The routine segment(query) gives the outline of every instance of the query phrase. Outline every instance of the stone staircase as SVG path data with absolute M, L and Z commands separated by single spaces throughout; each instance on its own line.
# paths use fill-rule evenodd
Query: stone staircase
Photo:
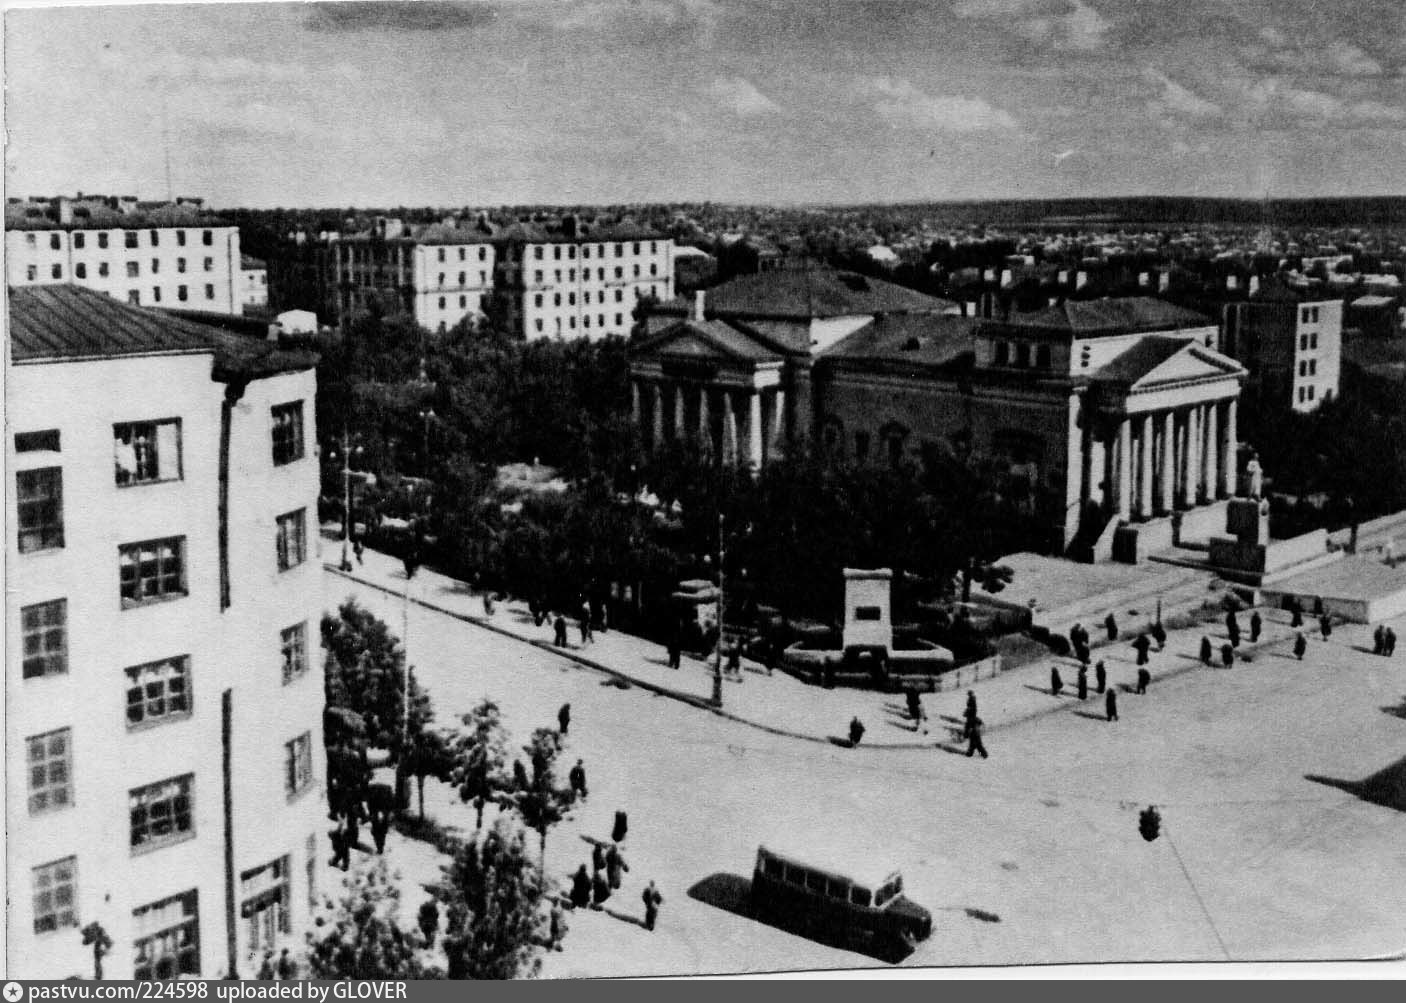
M 1160 570 L 1150 570 L 1145 578 L 1118 589 L 1085 598 L 1060 608 L 1035 611 L 1032 621 L 1034 626 L 1047 628 L 1052 634 L 1066 636 L 1075 623 L 1082 623 L 1091 635 L 1092 645 L 1096 647 L 1106 639 L 1102 623 L 1109 612 L 1113 612 L 1118 622 L 1121 638 L 1148 628 L 1156 619 L 1157 603 L 1160 598 L 1164 619 L 1198 608 L 1215 595 L 1210 586 L 1215 577 L 1203 568 L 1169 565 Z

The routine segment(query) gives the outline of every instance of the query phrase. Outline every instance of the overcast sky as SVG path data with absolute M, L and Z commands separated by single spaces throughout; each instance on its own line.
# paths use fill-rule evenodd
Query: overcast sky
M 805 202 L 1134 194 L 1285 196 L 1406 193 L 1406 2 L 1398 0 L 900 0 L 880 2 L 668 0 L 506 0 L 476 3 L 227 4 L 10 10 L 6 15 L 7 187 L 11 196 L 79 191 L 166 196 L 166 149 L 176 194 L 204 195 L 216 206 L 476 205 L 674 200 Z

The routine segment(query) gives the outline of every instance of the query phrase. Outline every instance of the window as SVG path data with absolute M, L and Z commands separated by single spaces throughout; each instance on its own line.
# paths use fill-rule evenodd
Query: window
M 486 261 L 486 248 L 480 246 L 479 251 L 479 261 Z
M 160 258 L 153 258 L 152 260 L 151 271 L 153 275 L 159 273 Z
M 581 249 L 581 256 L 583 260 L 590 258 L 591 254 L 591 250 L 589 246 L 583 246 Z
M 652 241 L 650 244 L 650 253 L 653 254 L 657 253 L 657 243 Z
M 1309 344 L 1310 349 L 1316 349 L 1318 346 L 1318 334 L 1315 332 L 1310 335 Z
M 1022 342 L 1016 344 L 1016 366 L 1022 368 L 1029 367 L 1031 358 L 1030 345 Z
M 214 266 L 213 259 L 209 257 L 203 258 L 203 270 L 207 272 L 213 271 Z
M 205 284 L 205 296 L 207 300 L 213 300 L 215 297 L 215 288 L 213 284 Z
M 554 269 L 554 282 L 559 283 L 562 281 L 562 273 L 561 269 Z
M 1301 386 L 1297 389 L 1297 396 L 1299 404 L 1305 402 L 1305 388 Z
M 317 838 L 315 834 L 307 836 L 305 848 L 305 857 L 308 903 L 309 909 L 314 909 L 318 906 L 316 876 L 318 868 Z
M 445 273 L 438 273 L 438 277 L 437 286 L 443 287 L 445 283 Z
M 174 537 L 119 546 L 120 595 L 123 608 L 143 603 L 187 595 L 184 562 L 185 537 Z
M 76 904 L 76 857 L 71 856 L 33 869 L 34 934 L 53 932 L 64 927 L 78 927 Z
M 534 284 L 541 284 L 543 281 L 543 272 L 540 270 L 534 270 Z
M 176 240 L 178 246 L 185 246 L 186 242 L 186 232 L 183 230 L 176 230 Z
M 617 279 L 623 279 L 623 268 L 620 266 L 616 266 L 614 270 L 614 277 Z
M 583 316 L 583 328 L 589 329 L 591 325 L 591 320 L 589 316 Z
M 245 923 L 249 950 L 256 952 L 273 950 L 278 937 L 291 931 L 289 908 L 290 879 L 289 874 L 289 858 L 284 856 L 262 866 L 242 873 L 240 883 L 241 901 L 241 918 Z
M 997 341 L 994 345 L 994 364 L 1003 366 L 1009 364 L 1010 360 L 1010 346 L 1008 342 L 1002 341 Z
M 623 257 L 624 249 L 623 244 L 615 244 L 614 247 L 615 253 L 615 257 L 619 258 Z
M 444 248 L 439 248 L 437 251 L 437 260 L 442 263 L 446 260 L 446 254 Z M 441 277 L 441 283 L 442 281 L 442 275 Z
M 1308 362 L 1308 373 L 1311 377 L 1316 375 L 1316 359 L 1310 359 Z
M 569 327 L 574 330 L 576 326 L 576 319 L 574 316 L 569 318 Z
M 140 292 L 137 290 L 128 290 L 128 303 L 134 305 L 140 305 Z
M 29 813 L 36 814 L 66 808 L 72 804 L 71 776 L 71 729 L 65 728 L 27 738 L 27 763 L 29 775 Z
M 62 470 L 59 466 L 17 472 L 17 504 L 18 546 L 21 554 L 64 547 L 62 492 Z
M 539 318 L 535 320 L 535 328 L 537 332 L 541 333 L 543 330 L 543 320 Z M 560 323 L 558 319 L 558 325 Z
M 623 322 L 623 315 L 618 312 L 615 316 L 615 325 L 620 326 Z
M 50 248 L 53 250 L 61 250 L 61 239 L 59 233 L 52 233 L 50 239 Z
M 562 295 L 559 293 L 554 293 L 553 299 L 554 305 L 558 307 L 562 305 Z
M 165 420 L 118 424 L 113 426 L 116 482 L 119 487 L 181 479 L 181 423 L 178 418 Z
M 27 679 L 67 673 L 66 622 L 66 599 L 59 599 L 20 608 L 23 650 L 22 677 Z
M 133 978 L 142 981 L 170 981 L 182 975 L 200 976 L 198 890 L 193 890 L 134 910 L 133 915 L 137 936 L 134 942 Z
M 129 790 L 130 847 L 134 850 L 149 850 L 188 838 L 194 834 L 193 795 L 193 773 Z
M 303 563 L 306 558 L 305 521 L 305 508 L 277 517 L 277 547 L 278 567 L 280 571 L 286 571 Z
M 623 290 L 619 289 L 615 289 L 615 300 L 617 303 L 623 301 Z
M 106 249 L 109 245 L 109 235 L 104 232 L 97 234 L 98 246 L 101 249 Z
M 462 271 L 458 273 L 458 285 L 461 287 L 466 284 L 466 273 Z
M 1309 401 L 1315 400 L 1316 394 L 1316 386 L 1311 385 L 1307 387 L 1307 397 Z
M 638 279 L 641 275 L 641 267 L 638 263 L 633 266 L 633 277 Z
M 176 262 L 177 266 L 177 273 L 185 273 L 186 269 L 186 259 L 183 257 L 179 257 Z
M 658 267 L 656 263 L 651 263 L 650 268 L 650 277 L 656 277 L 658 273 Z
M 850 900 L 853 904 L 864 907 L 868 907 L 871 901 L 871 897 L 870 893 L 867 889 L 856 886 L 851 886 L 850 893 Z
M 307 789 L 312 784 L 312 748 L 310 732 L 305 732 L 285 745 L 285 788 L 288 795 L 292 797 Z
M 544 298 L 543 294 L 539 293 L 534 295 L 534 305 L 537 307 L 542 307 Z
M 109 274 L 109 262 L 100 262 L 98 265 L 98 274 L 102 277 L 107 277 Z
M 466 248 L 460 247 L 458 250 L 458 260 L 462 261 L 466 260 Z M 461 277 L 461 283 L 463 281 Z
M 37 246 L 37 235 L 31 232 L 25 234 L 25 240 L 26 246 L 33 248 Z
M 882 609 L 878 606 L 862 606 L 855 608 L 854 617 L 855 621 L 882 621 Z
M 56 280 L 60 280 L 62 277 L 63 269 L 61 264 L 53 264 L 51 267 L 51 277 Z
M 568 294 L 568 304 L 574 306 L 576 303 L 576 294 L 572 292 Z
M 441 311 L 446 308 L 446 299 L 443 295 L 438 298 L 438 307 Z
M 561 260 L 562 253 L 562 249 L 560 245 L 558 245 L 553 248 L 554 253 L 553 256 L 555 260 Z
M 183 302 L 188 300 L 188 287 L 185 285 L 180 285 L 177 290 L 178 296 L 178 300 Z
M 153 301 L 157 303 L 161 302 L 161 291 L 160 287 L 153 287 Z
M 465 308 L 467 305 L 467 298 L 464 294 L 459 296 L 458 304 L 460 308 Z
M 1302 377 L 1307 375 L 1308 367 L 1306 361 L 1299 361 L 1299 376 Z
M 86 263 L 80 262 L 75 265 L 75 276 L 79 279 L 87 279 Z
M 286 628 L 280 632 L 282 660 L 282 680 L 285 685 L 306 673 L 308 668 L 306 649 L 306 622 Z
M 37 280 L 37 265 L 28 265 L 26 269 L 26 280 L 32 282 Z
M 211 230 L 204 230 L 202 233 L 202 243 L 206 246 L 213 246 L 213 235 Z
M 34 432 L 15 434 L 15 449 L 17 453 L 21 453 L 43 451 L 56 452 L 60 451 L 60 432 L 56 428 Z
M 590 293 L 591 292 L 587 291 L 582 293 L 582 300 L 583 304 L 590 304 Z
M 1299 340 L 1300 344 L 1299 346 L 1301 351 L 1308 349 L 1308 344 L 1309 340 L 1307 334 L 1301 335 Z
M 129 681 L 127 692 L 127 723 L 128 727 L 188 717 L 192 710 L 189 657 L 185 655 L 124 669 Z
M 126 263 L 126 271 L 127 277 L 132 278 L 139 277 L 140 273 L 139 268 L 139 263 L 135 261 L 130 261 Z
M 124 231 L 125 243 L 126 248 L 134 249 L 138 247 L 138 235 L 136 231 Z
M 153 228 L 150 232 L 150 242 L 152 247 L 159 246 L 159 231 Z

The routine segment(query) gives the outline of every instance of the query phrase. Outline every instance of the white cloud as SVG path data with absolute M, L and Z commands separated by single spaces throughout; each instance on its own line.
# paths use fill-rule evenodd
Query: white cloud
M 778 113 L 782 110 L 778 105 L 755 87 L 751 82 L 740 76 L 715 78 L 709 90 L 721 106 L 741 117 L 755 117 Z
M 1351 128 L 1381 126 L 1399 126 L 1406 123 L 1406 107 L 1373 100 L 1348 100 L 1326 92 L 1299 87 L 1282 77 L 1271 76 L 1256 80 L 1231 81 L 1231 86 L 1236 96 L 1235 107 L 1243 124 L 1309 126 L 1319 128 Z
M 958 17 L 1000 20 L 1006 29 L 1034 44 L 1061 50 L 1092 51 L 1100 48 L 1110 24 L 1098 11 L 1084 0 L 957 0 L 953 11 Z
M 1331 43 L 1326 47 L 1325 54 L 1328 65 L 1344 76 L 1380 76 L 1383 71 L 1382 66 L 1362 49 L 1350 43 L 1339 40 Z
M 1156 117 L 1183 118 L 1202 120 L 1217 118 L 1223 114 L 1223 109 L 1217 104 L 1200 96 L 1152 67 L 1146 67 L 1143 73 L 1145 79 L 1161 87 L 1161 95 L 1148 102 L 1148 108 Z
M 874 102 L 873 107 L 879 117 L 895 128 L 935 129 L 941 131 L 966 133 L 1015 128 L 1018 123 L 1009 113 L 981 99 L 946 95 L 930 96 L 906 80 L 887 77 L 875 77 L 862 82 L 861 92 Z

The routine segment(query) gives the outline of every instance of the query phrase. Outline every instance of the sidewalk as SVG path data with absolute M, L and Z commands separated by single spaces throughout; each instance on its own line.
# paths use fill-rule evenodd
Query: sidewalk
M 849 721 L 857 716 L 867 728 L 861 748 L 940 748 L 966 752 L 960 736 L 965 693 L 923 694 L 929 730 L 919 734 L 906 712 L 903 695 L 841 688 L 829 690 L 804 683 L 778 670 L 771 676 L 757 663 L 743 659 L 743 681 L 723 680 L 723 709 L 712 707 L 713 663 L 685 655 L 680 670 L 668 669 L 666 651 L 659 645 L 618 631 L 596 632 L 594 641 L 582 645 L 576 623 L 571 623 L 568 649 L 553 647 L 550 622 L 535 626 L 524 602 L 496 603 L 494 614 L 485 616 L 482 597 L 464 583 L 423 567 L 410 584 L 409 599 L 419 606 L 512 637 L 628 683 L 773 734 L 826 744 L 845 744 Z M 1103 697 L 1094 692 L 1092 667 L 1088 700 L 1081 703 L 1076 696 L 1077 661 L 1053 655 L 972 685 L 986 732 L 1081 706 L 1085 714 L 1103 716 Z M 1170 633 L 1166 651 L 1151 653 L 1148 667 L 1154 683 L 1194 670 L 1217 674 L 1225 627 L 1221 621 Z M 327 549 L 328 601 L 339 606 L 345 595 L 337 595 L 336 578 L 344 578 L 399 596 L 407 583 L 401 561 L 369 549 L 350 573 L 339 571 L 335 549 Z M 1106 663 L 1109 686 L 1120 689 L 1120 715 L 1134 714 L 1136 671 L 1131 634 L 1093 652 Z M 1258 645 L 1240 644 L 1239 654 L 1252 654 L 1292 640 L 1287 614 L 1262 609 L 1266 629 Z M 1216 654 L 1216 668 L 1202 668 L 1196 655 L 1203 634 L 1211 638 Z M 1051 667 L 1058 667 L 1064 682 L 1064 695 L 1055 698 L 1049 691 Z M 1331 643 L 1347 643 L 1348 630 L 1337 626 Z M 1304 629 L 1314 646 L 1319 643 L 1315 623 Z M 1248 639 L 1248 613 L 1240 614 L 1240 625 Z

